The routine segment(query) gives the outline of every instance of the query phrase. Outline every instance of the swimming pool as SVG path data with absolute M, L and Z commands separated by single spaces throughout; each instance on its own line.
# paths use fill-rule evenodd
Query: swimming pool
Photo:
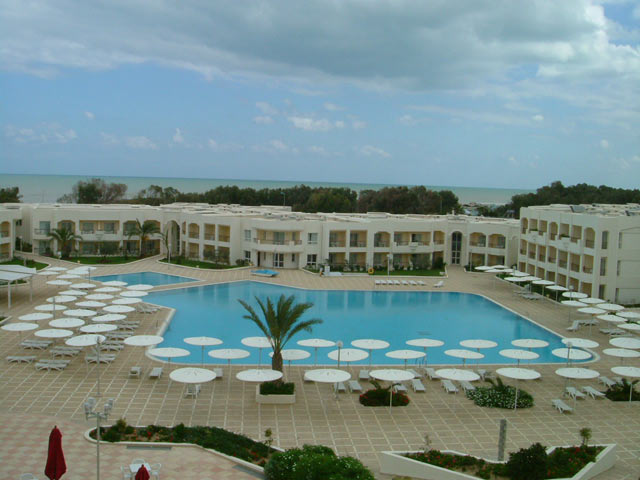
M 242 348 L 251 352 L 251 356 L 240 361 L 247 364 L 258 363 L 258 350 L 243 346 L 240 341 L 243 337 L 264 335 L 252 322 L 243 318 L 245 311 L 237 300 L 241 298 L 257 308 L 254 296 L 262 298 L 294 294 L 298 302 L 312 302 L 314 305 L 303 318 L 322 318 L 323 324 L 315 326 L 311 335 L 303 331 L 288 344 L 286 348 L 301 348 L 295 344 L 298 340 L 317 337 L 343 341 L 346 348 L 354 338 L 373 338 L 390 341 L 390 349 L 373 351 L 373 364 L 398 364 L 399 362 L 384 356 L 385 351 L 410 348 L 405 341 L 417 337 L 437 338 L 445 342 L 444 347 L 428 349 L 429 363 L 460 364 L 460 360 L 445 355 L 444 350 L 459 347 L 460 340 L 478 338 L 496 341 L 499 347 L 482 351 L 486 356 L 483 363 L 509 364 L 515 362 L 498 355 L 499 350 L 512 347 L 510 341 L 519 338 L 539 338 L 549 342 L 549 347 L 535 350 L 541 356 L 535 363 L 562 362 L 551 354 L 551 349 L 564 347 L 559 336 L 479 295 L 462 293 L 436 292 L 338 291 L 304 290 L 250 281 L 178 289 L 152 293 L 144 299 L 148 302 L 175 308 L 176 312 L 164 336 L 162 347 L 177 347 L 189 349 L 193 355 L 179 359 L 185 363 L 200 363 L 201 349 L 182 342 L 185 337 L 206 335 L 220 338 L 225 343 L 217 348 Z M 319 349 L 319 363 L 332 364 L 326 355 L 331 349 Z M 294 364 L 313 364 L 313 354 L 309 359 Z M 267 352 L 262 353 L 262 362 L 269 362 Z M 211 363 L 221 363 L 209 357 L 205 358 Z M 355 364 L 368 364 L 367 359 Z
M 149 272 L 140 272 L 124 274 L 120 274 L 100 276 L 93 277 L 94 280 L 102 282 L 113 281 L 124 281 L 131 285 L 136 284 L 149 284 L 155 286 L 166 285 L 180 283 L 192 282 L 197 281 L 197 279 L 167 274 L 147 271 Z

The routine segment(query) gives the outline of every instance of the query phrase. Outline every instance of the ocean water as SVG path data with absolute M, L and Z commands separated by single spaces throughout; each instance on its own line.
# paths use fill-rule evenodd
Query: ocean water
M 347 187 L 357 191 L 368 189 L 377 189 L 394 185 L 383 184 L 348 183 L 328 182 L 255 180 L 185 178 L 99 176 L 107 182 L 124 183 L 128 186 L 128 196 L 133 197 L 141 190 L 146 188 L 153 184 L 163 187 L 173 187 L 182 192 L 204 192 L 215 187 L 225 185 L 236 185 L 242 188 L 249 187 L 257 189 L 266 188 L 285 188 L 303 184 L 313 187 Z M 47 203 L 54 202 L 63 195 L 71 192 L 72 186 L 80 180 L 90 180 L 93 176 L 48 175 L 0 174 L 0 187 L 19 187 L 23 202 L 30 203 Z M 425 185 L 428 189 L 437 190 L 451 190 L 457 195 L 461 203 L 475 202 L 493 204 L 499 204 L 508 203 L 513 195 L 530 192 L 532 190 L 492 188 Z
M 314 326 L 312 333 L 300 332 L 285 348 L 300 348 L 295 342 L 309 338 L 321 338 L 343 342 L 345 348 L 350 348 L 353 340 L 364 338 L 380 339 L 390 343 L 390 348 L 371 352 L 373 364 L 397 364 L 402 362 L 384 356 L 385 351 L 401 349 L 420 349 L 406 345 L 407 340 L 424 337 L 443 340 L 443 347 L 428 349 L 428 363 L 461 365 L 462 361 L 445 354 L 445 350 L 461 348 L 459 342 L 466 339 L 485 339 L 497 342 L 498 347 L 482 350 L 485 357 L 482 363 L 515 365 L 515 361 L 499 355 L 499 350 L 513 348 L 510 341 L 520 338 L 535 338 L 549 341 L 549 347 L 534 350 L 541 356 L 534 363 L 559 363 L 563 361 L 551 354 L 552 349 L 564 347 L 559 336 L 479 295 L 453 292 L 415 292 L 305 290 L 251 281 L 245 281 L 153 292 L 143 299 L 147 302 L 175 308 L 176 312 L 163 336 L 165 341 L 159 346 L 184 348 L 191 351 L 191 355 L 178 360 L 185 363 L 199 363 L 201 359 L 201 347 L 187 345 L 182 339 L 194 336 L 209 336 L 221 339 L 224 343 L 218 347 L 207 347 L 206 351 L 217 348 L 241 348 L 249 351 L 251 356 L 237 362 L 245 364 L 259 363 L 257 349 L 244 346 L 240 340 L 245 337 L 264 335 L 254 323 L 242 317 L 247 313 L 237 299 L 241 299 L 258 309 L 255 297 L 277 299 L 281 294 L 295 296 L 297 302 L 311 302 L 313 306 L 303 318 L 320 318 L 324 323 Z M 318 364 L 333 363 L 326 357 L 331 348 L 318 350 Z M 295 364 L 313 364 L 313 349 L 305 349 L 312 353 L 311 357 Z M 269 363 L 268 352 L 264 350 L 261 363 Z M 207 356 L 206 363 L 222 363 Z M 355 362 L 360 365 L 367 364 L 368 360 Z

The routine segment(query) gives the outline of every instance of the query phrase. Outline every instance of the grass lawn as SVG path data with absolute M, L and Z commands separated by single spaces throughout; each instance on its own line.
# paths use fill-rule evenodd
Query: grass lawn
M 80 264 L 91 265 L 101 265 L 122 264 L 129 263 L 135 261 L 140 260 L 140 257 L 136 256 L 130 256 L 126 257 L 120 256 L 111 256 L 103 257 L 99 256 L 93 257 L 85 257 L 81 256 L 76 258 L 75 255 L 67 258 L 63 258 L 63 260 L 74 262 L 79 262 Z
M 398 270 L 390 271 L 388 275 L 395 276 L 434 276 L 439 277 L 444 270 L 445 269 L 420 269 L 418 270 Z M 387 270 L 376 270 L 373 275 L 387 276 Z
M 26 263 L 26 267 L 31 268 L 36 268 L 38 271 L 48 266 L 48 264 L 39 262 L 29 259 L 27 259 Z M 25 262 L 21 259 L 15 258 L 14 259 L 0 263 L 2 265 L 14 265 L 25 266 Z
M 178 261 L 172 260 L 171 263 L 173 265 L 184 266 L 196 268 L 207 269 L 213 269 L 215 270 L 220 269 L 224 269 L 239 268 L 235 266 L 223 264 L 218 264 L 210 262 L 192 260 L 188 259 L 182 259 Z M 167 259 L 165 258 L 160 261 L 166 263 L 167 263 Z

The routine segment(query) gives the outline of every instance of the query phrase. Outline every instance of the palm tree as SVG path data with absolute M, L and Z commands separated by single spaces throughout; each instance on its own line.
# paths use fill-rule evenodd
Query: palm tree
M 49 238 L 57 241 L 57 247 L 62 254 L 63 257 L 68 257 L 71 250 L 73 246 L 73 242 L 82 240 L 81 236 L 74 233 L 66 228 L 60 228 L 51 230 Z
M 159 228 L 154 222 L 146 221 L 143 223 L 136 219 L 136 224 L 134 228 L 133 227 L 133 232 L 140 237 L 140 256 L 142 257 L 144 254 L 143 250 L 143 246 L 150 236 L 154 235 L 159 233 Z
M 255 296 L 255 298 L 262 312 L 262 320 L 256 313 L 252 307 L 242 300 L 238 300 L 248 312 L 243 318 L 253 321 L 270 340 L 273 348 L 272 366 L 273 370 L 283 371 L 282 351 L 288 342 L 293 336 L 302 331 L 311 332 L 314 325 L 323 323 L 321 319 L 300 320 L 303 314 L 312 307 L 313 303 L 300 303 L 294 304 L 295 299 L 294 295 L 287 297 L 281 294 L 276 306 L 269 297 L 265 303 Z

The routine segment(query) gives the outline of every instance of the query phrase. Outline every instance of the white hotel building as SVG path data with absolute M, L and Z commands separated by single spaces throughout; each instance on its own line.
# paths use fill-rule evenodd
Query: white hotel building
M 484 264 L 517 265 L 519 269 L 590 295 L 625 303 L 640 303 L 640 205 L 567 206 L 563 205 L 523 208 L 520 221 L 459 215 L 398 215 L 383 213 L 349 214 L 291 212 L 288 207 L 176 203 L 157 207 L 138 205 L 9 204 L 0 207 L 0 221 L 4 256 L 11 256 L 15 237 L 32 245 L 35 253 L 55 253 L 57 247 L 49 237 L 53 228 L 66 228 L 81 236 L 75 247 L 83 255 L 96 255 L 109 251 L 137 251 L 140 239 L 131 233 L 136 221 L 155 223 L 159 231 L 167 234 L 172 256 L 182 254 L 194 259 L 223 261 L 232 264 L 245 260 L 256 266 L 293 269 L 324 264 L 347 266 L 351 270 L 362 270 L 372 266 L 394 266 L 398 268 L 431 264 L 440 258 L 449 265 Z M 166 253 L 166 245 L 159 235 L 154 235 L 146 242 L 145 251 L 151 253 Z

